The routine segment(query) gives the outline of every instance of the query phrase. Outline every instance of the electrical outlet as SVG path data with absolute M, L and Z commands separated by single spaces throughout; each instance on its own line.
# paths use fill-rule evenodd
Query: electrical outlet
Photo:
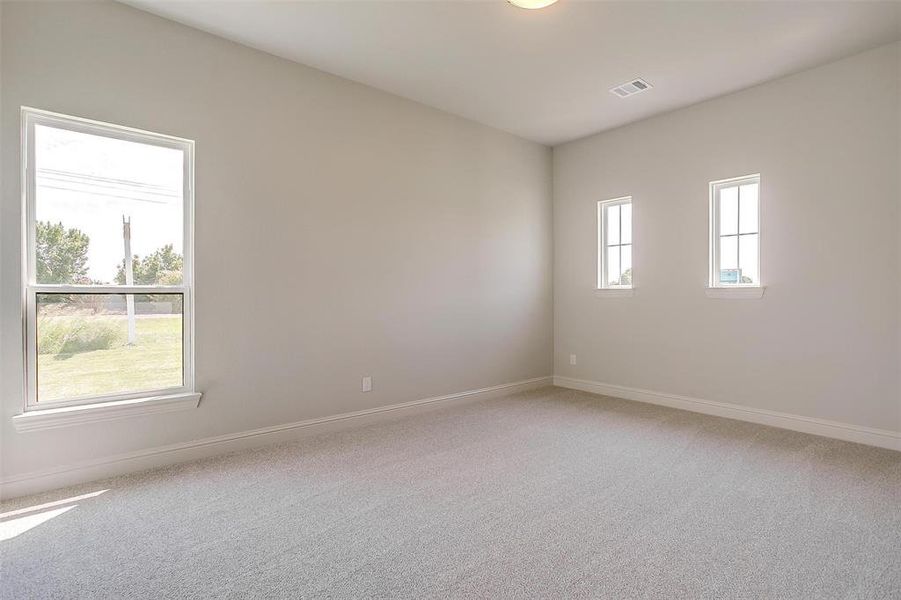
M 363 376 L 361 383 L 361 392 L 368 392 L 372 391 L 372 376 Z
M 570 354 L 569 361 L 570 365 L 576 365 L 577 363 L 577 358 L 576 354 Z

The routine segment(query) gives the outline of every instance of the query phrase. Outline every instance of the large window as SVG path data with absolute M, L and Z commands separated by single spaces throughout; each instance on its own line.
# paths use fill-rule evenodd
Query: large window
M 192 268 L 192 195 L 193 141 L 23 108 L 24 139 L 25 255 L 27 409 L 177 394 L 193 391 L 191 316 Z
M 710 287 L 760 287 L 759 199 L 760 175 L 742 177 L 710 183 Z
M 632 287 L 633 279 L 632 250 L 632 197 L 624 197 L 598 203 L 598 289 L 627 289 Z

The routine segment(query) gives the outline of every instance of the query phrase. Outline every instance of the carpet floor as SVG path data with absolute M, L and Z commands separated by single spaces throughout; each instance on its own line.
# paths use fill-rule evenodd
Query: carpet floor
M 556 388 L 546 388 L 481 402 L 456 406 L 284 444 L 116 478 L 3 503 L 5 533 L 0 544 L 0 597 L 5 599 L 98 598 L 836 598 L 901 598 L 901 453 L 750 424 Z M 83 495 L 83 499 L 28 512 L 28 507 Z

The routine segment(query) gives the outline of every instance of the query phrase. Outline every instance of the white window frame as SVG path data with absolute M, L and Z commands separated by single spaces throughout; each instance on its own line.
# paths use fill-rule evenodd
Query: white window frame
M 597 290 L 601 292 L 609 290 L 620 291 L 628 291 L 633 289 L 635 280 L 634 227 L 635 212 L 632 196 L 625 196 L 608 200 L 599 201 L 597 207 L 598 244 L 597 263 Z M 626 204 L 632 205 L 632 229 L 630 237 L 632 241 L 628 244 L 619 244 L 620 247 L 626 245 L 632 247 L 632 283 L 627 285 L 607 285 L 607 271 L 606 214 L 606 209 L 615 206 L 620 206 Z M 620 219 L 620 241 L 622 241 L 622 219 Z
M 730 290 L 746 289 L 750 291 L 763 289 L 763 272 L 760 258 L 762 243 L 761 219 L 762 189 L 760 185 L 760 173 L 710 182 L 709 211 L 709 229 L 710 233 L 709 248 L 709 264 L 708 289 Z M 756 183 L 758 186 L 757 211 L 757 221 L 758 225 L 756 235 L 758 236 L 757 255 L 758 275 L 756 283 L 740 283 L 730 284 L 721 282 L 719 277 L 720 247 L 719 198 L 722 190 Z M 736 235 L 750 235 L 749 233 L 740 234 L 736 228 Z M 737 212 L 740 216 L 740 203 Z
M 153 408 L 141 407 L 140 412 L 159 412 L 176 409 L 181 398 L 196 406 L 201 395 L 194 393 L 193 316 L 193 211 L 194 142 L 190 140 L 92 120 L 26 107 L 21 107 L 23 227 L 23 327 L 25 359 L 25 417 L 30 412 L 44 419 L 56 421 L 68 419 L 84 422 L 103 419 L 87 418 L 69 410 L 75 407 L 85 408 L 102 407 L 104 415 L 110 413 L 109 407 L 115 407 L 118 411 L 134 412 L 139 400 L 153 401 Z M 34 133 L 36 124 L 105 137 L 180 150 L 184 156 L 183 221 L 183 284 L 174 286 L 37 284 L 36 279 L 36 211 L 35 154 Z M 37 361 L 36 300 L 39 293 L 102 294 L 183 294 L 182 352 L 183 385 L 170 388 L 38 402 L 37 393 Z M 18 418 L 17 428 L 41 428 L 30 424 L 33 420 Z

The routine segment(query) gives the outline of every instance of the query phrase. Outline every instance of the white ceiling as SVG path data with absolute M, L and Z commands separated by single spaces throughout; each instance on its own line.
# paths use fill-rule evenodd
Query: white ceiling
M 270 53 L 385 90 L 542 143 L 552 145 L 720 95 L 887 43 L 901 38 L 901 2 L 688 2 L 594 2 L 563 0 L 545 10 L 529 11 L 516 8 L 502 0 L 468 1 L 271 1 L 125 0 L 128 4 Z M 655 88 L 626 100 L 615 97 L 607 89 L 636 77 L 647 79 Z

